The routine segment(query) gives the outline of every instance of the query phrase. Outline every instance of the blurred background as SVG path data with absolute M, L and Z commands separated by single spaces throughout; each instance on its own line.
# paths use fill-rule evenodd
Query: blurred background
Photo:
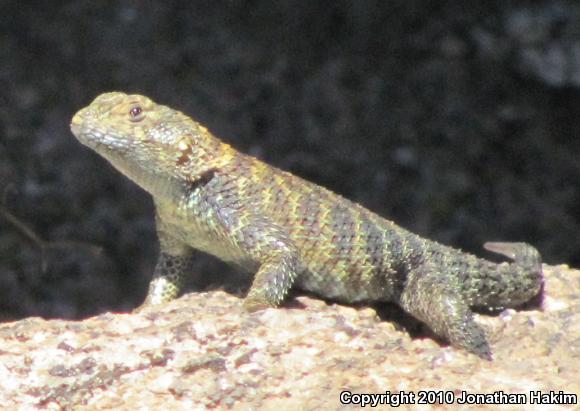
M 234 147 L 329 188 L 421 235 L 487 257 L 480 245 L 489 240 L 524 241 L 535 244 L 548 264 L 580 264 L 580 143 L 576 137 L 580 129 L 580 4 L 573 1 L 488 1 L 466 6 L 460 1 L 447 2 L 358 0 L 101 1 L 32 1 L 0 0 L 0 319 L 6 320 L 32 316 L 80 318 L 108 310 L 127 311 L 142 303 L 157 254 L 151 198 L 96 154 L 78 143 L 67 128 L 73 114 L 101 92 L 116 90 L 145 94 L 160 102 L 185 111 Z M 195 270 L 203 276 L 191 283 L 196 288 L 229 287 L 234 283 L 231 269 L 209 257 L 200 255 Z

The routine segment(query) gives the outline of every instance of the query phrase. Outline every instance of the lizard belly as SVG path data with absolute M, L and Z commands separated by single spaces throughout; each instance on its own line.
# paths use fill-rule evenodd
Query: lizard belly
M 388 280 L 388 276 L 378 272 L 376 267 L 362 267 L 353 264 L 349 256 L 344 256 L 322 266 L 318 261 L 303 261 L 305 268 L 299 275 L 296 281 L 297 288 L 312 292 L 323 297 L 349 303 L 381 301 L 396 301 L 397 287 L 394 282 Z

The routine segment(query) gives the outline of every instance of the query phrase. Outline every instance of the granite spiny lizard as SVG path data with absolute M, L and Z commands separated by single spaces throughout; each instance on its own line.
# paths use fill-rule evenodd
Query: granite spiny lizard
M 515 262 L 497 264 L 423 238 L 326 189 L 239 152 L 215 137 L 204 127 L 184 114 L 139 95 L 112 92 L 100 95 L 87 107 L 79 111 L 72 120 L 71 129 L 80 142 L 95 150 L 123 173 L 152 195 L 156 206 L 156 225 L 161 250 L 145 304 L 158 304 L 175 298 L 182 287 L 184 275 L 190 268 L 192 252 L 197 249 L 256 273 L 244 304 L 249 311 L 278 306 L 292 286 L 347 303 L 385 301 L 394 302 L 456 346 L 490 360 L 491 352 L 483 331 L 473 318 L 471 307 L 497 308 L 518 306 L 539 293 L 543 282 L 541 259 L 536 249 L 526 243 L 487 243 L 485 248 L 512 258 Z

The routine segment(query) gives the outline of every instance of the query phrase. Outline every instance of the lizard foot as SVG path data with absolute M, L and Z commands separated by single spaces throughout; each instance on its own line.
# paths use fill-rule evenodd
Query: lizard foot
M 260 311 L 269 308 L 273 308 L 274 306 L 263 299 L 256 297 L 247 296 L 243 302 L 243 306 L 244 310 L 250 313 Z

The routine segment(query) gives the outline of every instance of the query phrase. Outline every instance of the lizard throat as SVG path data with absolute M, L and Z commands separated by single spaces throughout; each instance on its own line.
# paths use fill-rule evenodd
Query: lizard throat
M 133 161 L 127 161 L 127 159 L 117 156 L 115 152 L 107 153 L 101 152 L 101 154 L 109 160 L 120 172 L 133 181 L 150 194 L 156 198 L 172 201 L 181 197 L 188 187 L 189 183 L 183 180 L 169 174 L 161 173 L 153 168 L 149 169 Z

